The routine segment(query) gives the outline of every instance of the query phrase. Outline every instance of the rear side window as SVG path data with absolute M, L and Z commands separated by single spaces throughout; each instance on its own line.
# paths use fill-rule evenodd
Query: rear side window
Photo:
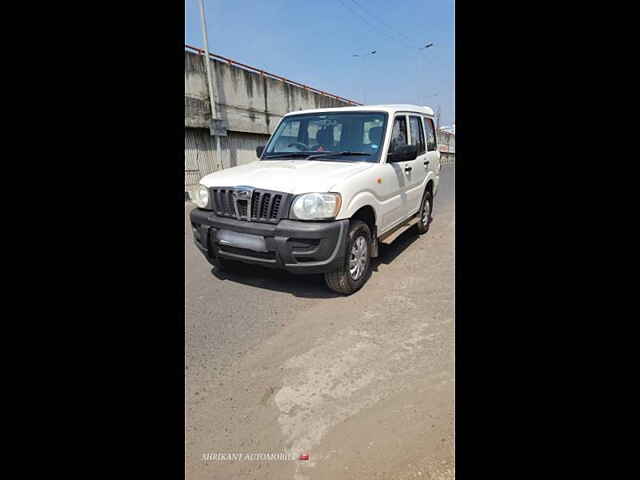
M 427 142 L 426 140 L 427 151 L 436 151 L 436 138 L 434 125 L 432 119 L 428 118 L 424 118 L 426 128 Z
M 424 130 L 423 130 L 421 118 L 417 116 L 411 116 L 409 119 L 410 126 L 411 140 L 411 145 L 416 145 L 418 150 L 418 155 L 425 153 L 425 143 Z
M 402 147 L 407 145 L 407 133 L 406 116 L 399 116 L 394 119 L 394 122 L 390 142 L 389 153 L 393 153 L 398 151 Z

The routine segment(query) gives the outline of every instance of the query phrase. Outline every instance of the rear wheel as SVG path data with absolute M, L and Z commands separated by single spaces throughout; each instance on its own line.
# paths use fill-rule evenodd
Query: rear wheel
M 419 220 L 417 224 L 417 227 L 420 234 L 424 234 L 429 230 L 429 226 L 431 222 L 431 217 L 433 206 L 433 198 L 431 190 L 426 190 L 424 194 L 420 209 L 419 216 Z
M 362 287 L 367 280 L 370 274 L 370 259 L 372 239 L 371 238 L 371 230 L 367 224 L 359 220 L 353 220 L 350 225 L 347 241 L 346 255 L 344 261 L 337 270 L 333 272 L 325 273 L 325 282 L 330 289 L 338 293 L 348 295 L 353 293 Z

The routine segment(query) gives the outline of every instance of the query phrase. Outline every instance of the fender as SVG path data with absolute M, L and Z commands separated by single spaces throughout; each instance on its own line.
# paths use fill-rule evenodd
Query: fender
M 438 178 L 432 170 L 429 170 L 424 180 L 420 186 L 421 192 L 425 190 L 428 182 L 432 179 L 433 187 L 433 193 L 434 197 L 437 191 L 438 183 Z M 420 208 L 420 204 L 418 204 L 416 208 L 418 209 Z M 420 196 L 420 202 L 422 202 L 422 196 Z
M 341 211 L 336 219 L 345 219 L 350 218 L 361 208 L 365 206 L 369 206 L 374 210 L 375 222 L 376 228 L 380 227 L 378 223 L 380 217 L 380 213 L 378 207 L 379 201 L 371 191 L 366 190 L 358 193 L 349 200 L 348 204 L 342 206 Z

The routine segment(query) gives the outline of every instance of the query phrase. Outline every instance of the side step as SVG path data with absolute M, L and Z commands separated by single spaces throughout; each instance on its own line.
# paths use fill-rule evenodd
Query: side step
M 414 225 L 418 223 L 419 219 L 419 211 L 403 222 L 388 232 L 379 237 L 378 241 L 386 244 L 390 244 L 395 240 L 403 233 Z

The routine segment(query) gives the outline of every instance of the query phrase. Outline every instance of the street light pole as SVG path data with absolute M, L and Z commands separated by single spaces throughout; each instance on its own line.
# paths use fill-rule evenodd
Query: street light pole
M 421 75 L 422 77 L 423 64 L 424 60 L 422 55 L 419 55 L 418 61 L 416 62 L 417 74 L 417 80 L 418 95 L 418 99 L 420 103 L 424 103 L 425 99 L 420 95 Z M 418 48 L 418 51 L 425 50 L 432 47 L 434 44 L 431 42 L 420 48 Z
M 373 51 L 367 53 L 363 55 L 358 54 L 354 54 L 351 56 L 356 57 L 358 57 L 363 58 L 363 66 L 362 70 L 363 76 L 364 77 L 364 58 L 372 55 L 376 54 L 377 50 L 373 50 Z M 366 100 L 365 79 L 363 78 L 362 82 L 363 98 L 363 104 L 366 104 Z
M 219 132 L 212 131 L 212 127 L 215 123 L 217 119 L 217 112 L 215 102 L 215 94 L 213 86 L 213 82 L 209 57 L 208 34 L 203 0 L 199 0 L 199 4 L 201 17 L 201 24 L 203 35 L 205 51 L 204 58 L 206 69 L 207 79 L 209 94 L 211 113 L 211 120 L 210 131 L 214 136 L 216 140 L 216 151 L 218 159 L 218 165 L 219 169 L 223 169 L 222 153 L 221 148 L 220 136 L 217 133 Z

